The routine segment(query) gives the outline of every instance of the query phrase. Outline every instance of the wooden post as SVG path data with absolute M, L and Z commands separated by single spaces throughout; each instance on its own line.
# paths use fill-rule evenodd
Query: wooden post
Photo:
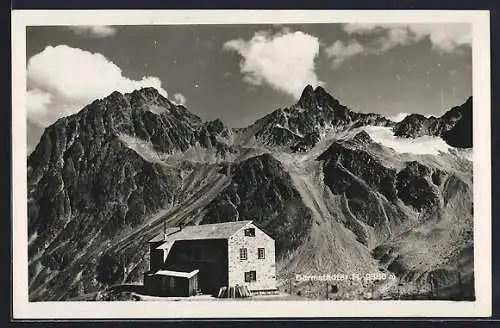
M 439 283 L 437 277 L 434 277 L 433 275 L 433 283 L 435 290 L 435 296 L 438 297 L 439 297 Z
M 429 276 L 429 280 L 431 292 L 431 296 L 434 296 L 435 292 L 434 294 L 434 287 L 432 273 Z
M 457 274 L 458 272 L 458 276 L 459 292 L 459 296 L 461 300 L 464 297 L 462 281 L 461 276 L 461 272 L 462 268 L 461 264 L 459 264 Z
M 325 282 L 325 288 L 326 296 L 325 294 L 327 301 L 328 299 L 329 293 L 328 289 L 329 287 L 327 279 Z

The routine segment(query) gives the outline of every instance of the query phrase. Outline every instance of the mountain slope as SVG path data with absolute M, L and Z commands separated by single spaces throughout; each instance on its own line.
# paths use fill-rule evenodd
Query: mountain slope
M 208 206 L 206 214 L 201 224 L 229 221 L 236 221 L 245 218 L 252 218 L 254 222 L 275 238 L 278 257 L 283 257 L 287 252 L 292 251 L 300 245 L 309 234 L 311 223 L 311 212 L 304 204 L 298 191 L 294 188 L 290 176 L 279 161 L 275 159 L 269 154 L 264 154 L 249 159 L 240 163 L 232 168 L 231 177 L 231 184 Z
M 181 106 L 176 106 L 160 95 L 155 89 L 148 88 L 124 95 L 116 92 L 104 99 L 94 102 L 75 115 L 59 120 L 45 131 L 38 146 L 28 159 L 28 220 L 30 272 L 34 278 L 29 281 L 34 290 L 43 294 L 45 282 L 67 269 L 83 249 L 108 242 L 143 223 L 146 219 L 160 209 L 172 207 L 183 179 L 180 168 L 166 166 L 161 163 L 149 161 L 132 149 L 123 141 L 125 136 L 142 140 L 151 145 L 151 152 L 159 158 L 165 154 L 184 151 L 197 144 L 212 148 L 221 155 L 229 149 L 221 140 L 225 128 L 216 123 L 205 123 Z

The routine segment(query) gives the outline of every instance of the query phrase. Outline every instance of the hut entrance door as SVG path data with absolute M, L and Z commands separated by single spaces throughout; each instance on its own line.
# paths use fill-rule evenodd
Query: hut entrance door
M 214 264 L 210 262 L 206 261 L 200 261 L 196 264 L 199 266 L 200 273 L 199 274 L 199 279 L 198 281 L 199 287 L 204 293 L 208 293 L 210 294 L 214 292 L 214 288 L 215 282 L 218 278 L 214 276 Z

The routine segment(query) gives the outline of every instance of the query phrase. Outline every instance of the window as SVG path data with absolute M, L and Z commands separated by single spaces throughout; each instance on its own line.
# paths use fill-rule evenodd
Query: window
M 246 228 L 244 232 L 245 236 L 255 237 L 255 228 Z
M 244 273 L 245 281 L 245 282 L 249 282 L 256 281 L 256 271 L 249 271 Z
M 264 259 L 265 257 L 265 248 L 258 248 L 258 259 Z
M 240 248 L 240 260 L 247 260 L 247 249 L 245 248 Z

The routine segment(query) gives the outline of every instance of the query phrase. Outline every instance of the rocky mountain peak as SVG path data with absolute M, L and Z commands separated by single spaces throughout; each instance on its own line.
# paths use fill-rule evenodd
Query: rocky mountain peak
M 299 100 L 297 104 L 298 106 L 303 108 L 307 108 L 311 107 L 312 103 L 314 100 L 314 90 L 312 86 L 311 85 L 307 85 L 304 89 Z
M 335 106 L 339 105 L 339 101 L 326 91 L 323 87 L 319 86 L 314 90 L 314 94 L 318 103 L 322 106 L 326 105 Z
M 166 111 L 175 110 L 177 106 L 165 97 L 161 95 L 157 89 L 150 87 L 138 89 L 126 95 L 133 107 L 141 107 L 145 109 L 152 106 L 156 106 L 156 109 L 160 109 L 157 107 L 161 107 L 162 111 Z M 155 112 L 155 110 L 152 111 Z
M 347 107 L 342 104 L 322 87 L 318 85 L 315 89 L 311 85 L 307 85 L 304 89 L 298 102 L 289 108 L 279 109 L 269 114 L 259 121 L 260 129 L 256 134 L 257 139 L 267 145 L 288 146 L 294 152 L 300 151 L 301 152 L 311 149 L 321 138 L 320 136 L 326 131 L 333 128 L 339 130 L 344 130 L 353 127 L 361 127 L 367 125 L 386 126 L 390 126 L 394 123 L 379 114 L 367 113 L 359 113 L 352 111 Z
M 144 88 L 137 89 L 132 92 L 131 93 L 132 96 L 141 96 L 147 99 L 151 99 L 164 98 L 156 88 L 152 87 L 142 87 Z
M 318 85 L 314 90 L 311 85 L 307 85 L 304 89 L 299 100 L 296 105 L 298 107 L 308 109 L 313 109 L 324 108 L 329 106 L 333 108 L 339 105 L 339 101 L 332 96 L 322 87 Z
M 110 94 L 103 99 L 112 100 L 121 99 L 125 97 L 121 92 L 115 90 Z

